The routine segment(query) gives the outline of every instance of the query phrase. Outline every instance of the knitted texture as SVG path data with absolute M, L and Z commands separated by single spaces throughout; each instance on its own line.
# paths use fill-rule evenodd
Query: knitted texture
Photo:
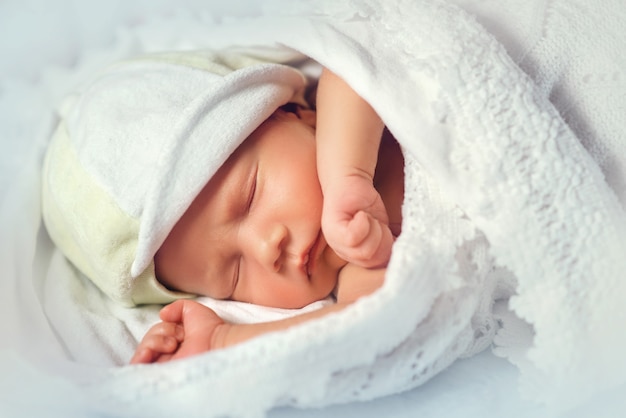
M 396 243 L 383 288 L 343 311 L 276 334 L 267 335 L 235 347 L 168 364 L 116 369 L 87 389 L 99 402 L 103 400 L 117 413 L 198 416 L 242 415 L 255 416 L 276 405 L 318 406 L 374 398 L 420 385 L 460 356 L 468 356 L 489 345 L 498 327 L 490 306 L 497 297 L 506 297 L 517 280 L 516 293 L 509 306 L 534 328 L 534 339 L 528 351 L 505 333 L 521 334 L 520 327 L 500 330 L 500 353 L 520 356 L 523 390 L 535 399 L 563 407 L 625 380 L 624 341 L 611 324 L 624 322 L 624 261 L 622 208 L 593 157 L 610 154 L 602 139 L 579 125 L 574 132 L 549 100 L 572 105 L 563 112 L 570 118 L 594 106 L 577 107 L 575 97 L 595 94 L 567 81 L 549 77 L 551 45 L 567 21 L 585 22 L 593 13 L 576 2 L 536 2 L 546 7 L 545 29 L 529 50 L 517 45 L 526 74 L 516 65 L 500 42 L 460 9 L 438 1 L 356 1 L 319 5 L 306 13 L 245 23 L 247 32 L 255 33 L 254 42 L 271 44 L 277 39 L 334 70 L 375 107 L 402 146 L 407 160 L 403 232 Z M 597 110 L 584 115 L 595 132 L 609 132 L 612 118 Z M 232 42 L 251 42 L 249 34 L 226 31 Z M 584 42 L 583 32 L 563 37 L 562 42 Z M 566 62 L 564 71 L 576 75 L 577 62 Z M 616 15 L 623 12 L 617 3 L 611 3 Z M 592 71 L 581 79 L 595 80 Z M 619 85 L 623 72 L 612 78 Z M 580 44 L 581 51 L 595 46 Z

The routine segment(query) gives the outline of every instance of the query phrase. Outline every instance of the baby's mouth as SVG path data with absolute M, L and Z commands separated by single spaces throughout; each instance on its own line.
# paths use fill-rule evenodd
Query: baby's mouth
M 310 280 L 312 274 L 314 270 L 317 259 L 319 245 L 320 243 L 321 229 L 313 242 L 310 247 L 308 252 L 305 257 L 304 265 L 307 276 Z

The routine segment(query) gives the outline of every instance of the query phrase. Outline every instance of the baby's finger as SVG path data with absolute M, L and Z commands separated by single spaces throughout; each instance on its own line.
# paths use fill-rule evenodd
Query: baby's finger
M 167 362 L 174 358 L 174 354 L 160 354 L 156 360 L 152 362 L 162 363 Z
M 335 233 L 327 237 L 327 241 L 336 253 L 345 260 L 349 262 L 357 262 L 361 265 L 364 251 L 361 247 L 364 240 L 371 234 L 370 227 L 371 227 L 369 217 L 365 212 L 359 210 L 351 219 L 342 222 L 339 227 L 334 229 Z
M 343 244 L 347 249 L 359 247 L 371 232 L 371 225 L 368 214 L 362 211 L 358 211 L 352 218 L 351 220 L 346 221 L 344 230 L 342 235 L 343 239 Z
M 153 351 L 147 348 L 142 348 L 137 349 L 134 354 L 129 363 L 132 364 L 148 364 L 153 362 L 154 355 Z
M 393 235 L 388 225 L 384 224 L 373 218 L 371 220 L 375 225 L 371 227 L 377 231 L 378 231 L 377 237 L 371 243 L 372 247 L 375 248 L 369 259 L 367 267 L 370 268 L 381 268 L 387 265 L 391 256 L 391 253 L 394 240 Z
M 174 336 L 166 335 L 151 334 L 147 334 L 142 341 L 140 345 L 138 350 L 146 349 L 150 350 L 154 353 L 173 353 L 179 347 L 179 343 Z
M 159 315 L 162 320 L 167 322 L 178 323 L 183 323 L 183 311 L 186 300 L 180 299 L 169 304 L 162 308 Z
M 182 342 L 184 338 L 184 328 L 180 324 L 172 322 L 160 322 L 155 325 L 149 330 L 149 334 L 154 335 L 167 336 L 171 336 L 175 338 L 178 342 Z
M 383 267 L 387 264 L 391 254 L 391 249 L 393 242 L 393 237 L 387 225 L 381 223 L 376 219 L 368 215 L 368 234 L 360 243 L 360 244 L 351 251 L 349 257 L 349 261 L 367 268 L 376 268 Z

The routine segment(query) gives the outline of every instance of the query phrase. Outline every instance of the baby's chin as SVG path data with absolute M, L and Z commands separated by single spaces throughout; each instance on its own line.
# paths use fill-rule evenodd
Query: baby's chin
M 326 299 L 331 296 L 333 296 L 338 282 L 338 274 L 333 277 L 326 277 L 323 283 L 321 283 L 316 288 L 311 290 L 308 294 L 302 295 L 297 301 L 296 298 L 286 301 L 282 308 L 289 309 L 300 309 L 312 304 Z
M 301 282 L 301 286 L 290 287 L 281 289 L 277 289 L 273 292 L 261 294 L 252 300 L 242 300 L 234 298 L 230 300 L 249 303 L 260 306 L 283 309 L 300 309 L 319 301 L 323 300 L 332 295 L 336 287 L 338 280 L 338 274 L 328 275 L 328 271 L 327 274 L 322 276 L 317 276 L 314 281 L 307 284 Z M 303 279 L 294 277 L 294 281 Z

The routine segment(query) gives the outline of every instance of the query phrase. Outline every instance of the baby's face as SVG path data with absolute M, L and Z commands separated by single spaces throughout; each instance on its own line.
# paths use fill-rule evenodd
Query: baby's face
M 322 195 L 316 168 L 316 154 L 314 130 L 293 114 L 279 111 L 256 130 L 231 156 L 204 188 L 173 229 L 155 257 L 157 276 L 164 285 L 176 290 L 223 299 L 229 299 L 282 308 L 299 308 L 329 295 L 335 287 L 339 271 L 345 264 L 328 246 L 321 232 Z

